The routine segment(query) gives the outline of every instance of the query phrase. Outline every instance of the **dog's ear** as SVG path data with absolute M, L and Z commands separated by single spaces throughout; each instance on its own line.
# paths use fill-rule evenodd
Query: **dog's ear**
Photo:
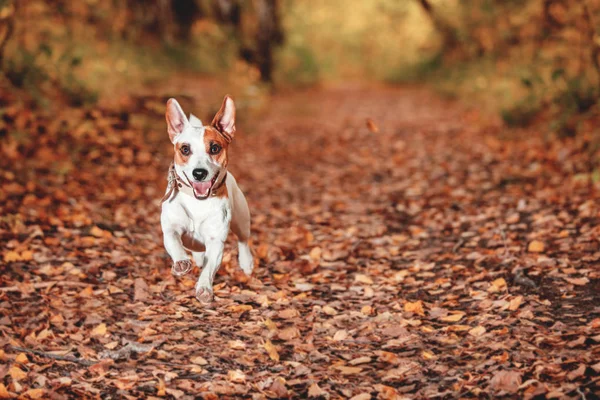
M 168 132 L 170 140 L 174 143 L 177 136 L 182 133 L 185 127 L 189 123 L 181 107 L 178 102 L 174 98 L 170 98 L 167 102 L 166 109 L 166 119 L 168 127 Z
M 235 123 L 235 113 L 236 115 L 235 105 L 232 98 L 226 95 L 224 99 L 223 103 L 220 109 L 215 116 L 212 122 L 212 126 L 216 128 L 220 132 L 230 141 L 232 140 L 236 130 Z
M 203 125 L 201 120 L 194 115 L 192 114 L 190 114 L 189 121 L 192 126 L 197 127 L 202 127 Z

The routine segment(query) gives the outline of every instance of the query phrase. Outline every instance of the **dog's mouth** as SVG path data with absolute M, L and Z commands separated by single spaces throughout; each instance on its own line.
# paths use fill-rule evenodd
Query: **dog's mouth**
M 212 188 L 217 180 L 218 174 L 214 174 L 216 175 L 209 181 L 202 181 L 200 182 L 196 181 L 190 182 L 193 188 L 194 194 L 197 199 L 201 199 L 205 198 L 209 196 Z

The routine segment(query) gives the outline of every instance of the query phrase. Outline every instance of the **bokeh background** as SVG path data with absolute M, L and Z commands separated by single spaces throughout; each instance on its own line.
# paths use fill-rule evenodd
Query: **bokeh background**
M 526 125 L 541 120 L 548 123 L 549 131 L 561 135 L 575 135 L 597 112 L 600 41 L 600 2 L 596 0 L 372 0 L 368 1 L 314 0 L 214 0 L 81 1 L 2 0 L 0 4 L 0 48 L 4 90 L 21 89 L 41 107 L 51 107 L 57 95 L 77 106 L 113 101 L 122 93 L 167 85 L 172 75 L 187 73 L 217 78 L 221 86 L 244 98 L 243 106 L 262 106 L 269 91 L 346 82 L 379 82 L 387 84 L 425 83 L 450 96 L 458 97 L 502 118 L 510 126 Z

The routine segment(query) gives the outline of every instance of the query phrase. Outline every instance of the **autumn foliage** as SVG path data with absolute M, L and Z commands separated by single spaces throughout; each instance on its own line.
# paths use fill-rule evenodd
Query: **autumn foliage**
M 220 32 L 235 30 L 235 18 L 225 22 L 201 0 L 196 22 L 176 30 L 169 21 L 178 14 L 170 9 L 161 21 L 121 2 L 56 2 L 56 9 L 35 0 L 20 8 L 0 3 L 0 24 L 25 12 L 44 17 L 31 33 L 15 25 L 3 52 L 3 77 L 0 88 L 0 398 L 204 398 L 426 399 L 435 398 L 597 398 L 600 391 L 600 260 L 599 151 L 593 104 L 577 117 L 576 135 L 557 135 L 548 123 L 561 114 L 532 116 L 526 127 L 511 125 L 471 97 L 446 98 L 427 87 L 366 82 L 403 54 L 384 57 L 389 31 L 406 34 L 395 21 L 424 20 L 437 45 L 446 30 L 458 30 L 456 48 L 443 53 L 443 72 L 465 62 L 480 73 L 477 85 L 495 74 L 475 68 L 483 55 L 516 51 L 491 24 L 460 25 L 452 16 L 478 15 L 474 8 L 459 14 L 442 14 L 444 27 L 439 31 L 440 2 L 363 2 L 346 12 L 308 2 L 281 2 L 285 41 L 274 46 L 273 84 L 262 84 L 260 67 L 241 56 L 243 46 L 258 46 L 255 41 L 237 42 L 226 61 L 209 57 L 216 69 L 200 72 L 178 62 L 159 64 L 161 56 L 171 60 L 201 33 L 208 37 L 198 55 L 205 56 L 215 43 L 228 48 Z M 207 307 L 193 297 L 198 268 L 182 279 L 170 275 L 171 262 L 163 247 L 159 218 L 172 152 L 164 118 L 166 99 L 176 97 L 183 107 L 208 122 L 227 92 L 237 100 L 239 124 L 229 157 L 230 168 L 247 197 L 252 216 L 252 243 L 258 263 L 250 278 L 238 268 L 234 238 L 230 238 L 214 287 L 215 301 Z M 59 37 L 72 28 L 95 44 L 78 63 L 66 41 L 45 51 L 37 34 L 47 28 Z M 338 74 L 338 85 L 280 90 L 278 79 L 303 85 Z M 513 13 L 513 2 L 451 2 L 459 7 L 492 6 L 494 18 L 502 19 L 501 8 Z M 551 2 L 551 18 L 578 21 L 580 5 L 564 11 L 558 0 Z M 344 53 L 370 62 L 333 69 L 327 58 Z M 329 20 L 329 26 L 305 34 L 300 14 L 308 21 Z M 253 27 L 253 9 L 242 9 L 246 28 Z M 96 32 L 109 32 L 122 38 L 106 44 Z M 533 7 L 523 14 L 535 22 L 543 9 Z M 137 30 L 127 30 L 119 18 L 109 25 L 110 15 L 128 20 Z M 382 30 L 362 41 L 352 39 L 378 27 Z M 594 64 L 586 46 L 586 78 Z M 569 36 L 566 22 L 552 31 Z M 376 13 L 376 25 L 365 23 L 367 13 Z M 330 40 L 338 30 L 345 40 Z M 100 83 L 86 79 L 96 73 Z M 114 54 L 117 45 L 129 50 Z

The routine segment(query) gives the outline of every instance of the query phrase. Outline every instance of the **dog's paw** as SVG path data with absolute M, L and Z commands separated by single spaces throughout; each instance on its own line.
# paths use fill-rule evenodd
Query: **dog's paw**
M 213 299 L 213 292 L 211 288 L 203 287 L 198 287 L 196 290 L 196 299 L 202 303 L 206 304 L 207 303 L 211 303 Z
M 254 260 L 250 249 L 247 243 L 240 243 L 238 248 L 239 252 L 238 258 L 239 264 L 244 273 L 248 276 L 250 276 L 254 268 Z
M 191 271 L 193 267 L 192 261 L 190 260 L 179 260 L 181 261 L 174 262 L 171 271 L 174 276 L 179 277 L 184 275 Z

